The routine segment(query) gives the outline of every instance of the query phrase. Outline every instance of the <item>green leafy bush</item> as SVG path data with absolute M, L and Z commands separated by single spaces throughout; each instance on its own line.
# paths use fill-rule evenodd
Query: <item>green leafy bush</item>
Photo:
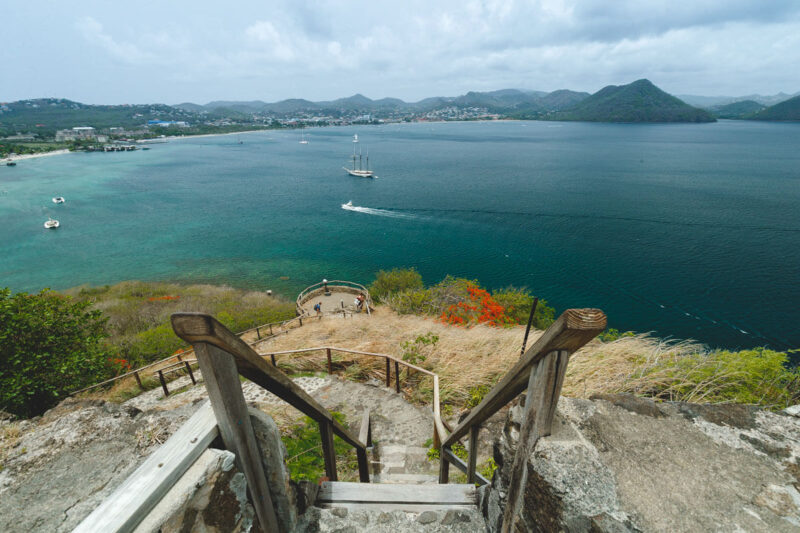
M 517 324 L 527 324 L 534 298 L 532 294 L 524 289 L 510 286 L 504 289 L 493 291 L 492 295 L 496 302 L 503 306 L 506 314 Z M 539 299 L 532 324 L 534 328 L 544 330 L 554 322 L 555 309 L 547 305 L 547 301 L 543 299 Z
M 797 368 L 789 368 L 788 354 L 763 348 L 739 351 L 717 350 L 710 352 L 700 352 L 675 358 L 665 357 L 646 370 L 645 379 L 650 378 L 652 388 L 647 395 L 667 400 L 674 400 L 698 403 L 732 403 L 755 404 L 773 408 L 782 408 L 800 402 L 800 374 Z
M 287 450 L 287 459 L 286 463 L 292 479 L 297 480 L 308 480 L 316 483 L 321 477 L 325 476 L 325 467 L 319 425 L 309 417 L 303 417 L 302 422 L 294 425 L 282 436 L 282 440 Z M 334 448 L 337 458 L 337 467 L 341 470 L 353 469 L 353 462 L 355 454 L 348 444 L 336 437 L 334 437 Z M 345 425 L 345 417 L 342 413 L 333 411 L 332 415 L 340 424 Z
M 46 289 L 36 294 L 19 293 L 13 294 L 7 289 L 0 289 L 0 410 L 24 417 L 36 416 L 53 406 L 72 391 L 95 383 L 112 375 L 128 362 L 121 359 L 113 360 L 111 351 L 104 341 L 107 336 L 106 319 L 88 303 L 76 302 L 72 299 Z
M 422 363 L 426 360 L 427 356 L 424 352 L 427 347 L 433 349 L 440 338 L 431 331 L 423 335 L 419 335 L 412 341 L 406 341 L 401 344 L 402 356 L 403 360 L 415 365 Z
M 634 337 L 635 335 L 634 331 L 629 331 L 621 332 L 614 328 L 608 328 L 607 330 L 598 335 L 598 339 L 604 342 L 612 342 L 621 338 L 630 337 Z
M 423 283 L 422 278 L 415 268 L 403 269 L 395 268 L 388 271 L 380 270 L 376 275 L 375 281 L 370 285 L 369 289 L 371 297 L 376 301 L 380 301 L 390 294 L 411 290 L 423 289 Z

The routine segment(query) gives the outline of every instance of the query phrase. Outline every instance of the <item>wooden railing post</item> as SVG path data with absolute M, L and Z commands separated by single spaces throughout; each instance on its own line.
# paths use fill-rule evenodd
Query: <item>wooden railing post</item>
M 262 464 L 260 453 L 242 390 L 236 363 L 232 355 L 214 345 L 203 342 L 199 342 L 194 345 L 197 359 L 204 377 L 206 387 L 223 441 L 227 449 L 235 454 L 237 467 L 244 473 L 255 510 L 263 531 L 285 531 L 288 524 L 278 524 Z
M 187 370 L 191 380 L 193 384 L 197 383 L 192 371 L 190 363 L 187 361 L 184 362 L 185 367 Z
M 441 447 L 440 452 L 440 463 L 439 478 L 438 482 L 441 484 L 445 484 L 449 483 L 449 462 L 445 455 L 445 449 Z
M 274 335 L 273 334 L 272 324 L 269 325 L 270 329 L 270 336 Z
M 325 465 L 326 477 L 331 481 L 337 481 L 336 459 L 333 436 L 333 429 L 331 424 L 327 421 L 320 421 L 319 426 L 322 445 L 323 456 Z
M 550 434 L 552 423 L 567 367 L 569 352 L 565 350 L 557 350 L 549 353 L 534 366 L 530 373 L 522 423 L 509 482 L 507 499 L 501 532 L 506 533 L 517 530 L 516 525 L 520 518 L 519 514 L 524 503 L 524 492 L 527 481 L 527 464 L 539 438 Z
M 390 360 L 387 356 L 387 358 L 385 358 L 386 363 L 386 387 L 390 387 Z
M 165 395 L 165 397 L 169 395 L 169 390 L 168 390 L 166 382 L 164 378 L 162 370 L 158 370 L 158 372 L 159 380 Z
M 138 373 L 138 371 L 134 371 L 134 373 L 133 374 L 140 389 L 143 390 L 146 388 L 143 385 L 141 378 Z
M 257 338 L 260 340 L 261 338 L 260 331 L 260 327 L 256 327 Z
M 400 393 L 401 389 L 400 388 L 400 377 L 399 364 L 396 360 L 394 364 L 395 370 L 395 377 L 396 393 Z
M 276 366 L 276 361 L 275 354 L 270 354 L 271 362 L 273 366 Z
M 475 483 L 475 478 L 478 450 L 478 441 L 480 426 L 476 424 L 470 427 L 469 440 L 469 451 L 467 473 L 467 483 Z
M 326 348 L 327 357 L 328 373 L 331 374 L 333 373 L 332 366 L 332 357 L 331 350 L 330 348 Z

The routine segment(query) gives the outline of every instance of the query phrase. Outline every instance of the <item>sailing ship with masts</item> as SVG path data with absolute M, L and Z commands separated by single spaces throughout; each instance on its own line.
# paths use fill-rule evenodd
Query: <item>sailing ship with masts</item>
M 360 148 L 358 154 L 356 152 L 355 143 L 352 156 L 353 164 L 352 168 L 342 167 L 349 174 L 356 177 L 373 178 L 375 177 L 373 171 L 369 169 L 369 158 L 368 151 L 366 156 L 365 161 Z M 354 137 L 354 143 L 358 142 L 356 134 Z

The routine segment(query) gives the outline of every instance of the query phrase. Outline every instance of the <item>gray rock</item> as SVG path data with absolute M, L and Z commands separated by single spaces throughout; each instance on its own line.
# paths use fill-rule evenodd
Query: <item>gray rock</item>
M 436 513 L 432 511 L 424 511 L 417 517 L 416 521 L 421 524 L 429 524 L 438 521 L 438 517 Z
M 796 405 L 794 405 L 787 408 L 783 410 L 783 412 L 789 415 L 797 417 L 800 417 L 800 404 Z
M 600 531 L 612 533 L 638 531 L 798 531 L 800 523 L 800 419 L 741 405 L 701 405 L 681 403 L 658 403 L 625 395 L 602 395 L 592 401 L 561 398 L 552 435 L 539 441 L 527 464 L 527 483 L 523 490 L 524 506 L 518 519 L 522 531 Z M 495 459 L 500 467 L 493 483 L 480 500 L 489 531 L 498 531 L 519 428 L 514 408 L 503 432 L 495 444 Z

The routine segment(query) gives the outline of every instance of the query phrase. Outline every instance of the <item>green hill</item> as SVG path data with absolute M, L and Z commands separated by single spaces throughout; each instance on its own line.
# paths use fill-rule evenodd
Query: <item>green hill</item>
M 766 108 L 765 106 L 753 100 L 744 100 L 725 105 L 713 106 L 709 110 L 715 117 L 729 119 L 739 119 L 746 118 Z
M 653 85 L 649 80 L 641 79 L 627 85 L 619 86 L 608 86 L 581 101 L 574 106 L 566 110 L 550 114 L 543 118 L 552 120 L 637 123 L 642 122 L 712 122 L 716 120 L 708 112 L 691 106 Z
M 749 118 L 756 120 L 773 121 L 800 121 L 800 95 L 767 108 Z

